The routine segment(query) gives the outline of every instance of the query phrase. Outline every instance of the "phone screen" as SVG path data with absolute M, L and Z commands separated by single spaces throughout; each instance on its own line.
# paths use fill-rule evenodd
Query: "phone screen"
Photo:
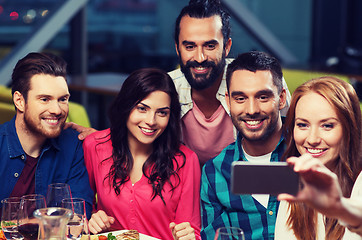
M 281 193 L 288 193 L 293 195 L 297 194 L 299 187 L 299 177 L 298 173 L 294 172 L 292 168 L 285 162 L 271 162 L 267 164 L 258 164 L 252 163 L 245 161 L 237 161 L 233 162 L 231 172 L 231 187 L 232 193 L 237 194 L 264 194 L 277 195 Z

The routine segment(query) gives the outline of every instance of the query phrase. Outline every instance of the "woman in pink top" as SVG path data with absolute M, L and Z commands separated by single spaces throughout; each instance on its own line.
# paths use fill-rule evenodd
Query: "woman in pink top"
M 97 196 L 98 201 L 95 212 L 89 222 L 89 227 L 92 233 L 115 230 L 128 229 L 135 229 L 142 233 L 161 239 L 200 239 L 200 199 L 199 195 L 200 183 L 200 168 L 196 154 L 180 143 L 180 107 L 176 90 L 170 77 L 163 71 L 156 69 L 141 69 L 132 73 L 125 81 L 119 93 L 110 108 L 109 115 L 111 125 L 110 129 L 96 132 L 88 136 L 84 142 L 84 155 L 91 185 Z

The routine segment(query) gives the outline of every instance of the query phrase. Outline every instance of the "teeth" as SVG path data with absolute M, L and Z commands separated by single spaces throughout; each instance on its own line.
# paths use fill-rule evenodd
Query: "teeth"
M 148 129 L 144 128 L 142 128 L 143 131 L 147 133 L 151 133 L 157 130 Z
M 256 125 L 262 122 L 259 120 L 258 121 L 254 120 L 255 121 L 247 121 L 245 122 L 249 125 Z
M 46 119 L 47 122 L 52 123 L 57 123 L 58 121 L 58 119 Z
M 202 67 L 195 67 L 195 69 L 199 70 L 203 70 L 207 68 Z
M 308 148 L 307 147 L 307 151 L 313 154 L 321 153 L 323 150 L 322 149 Z

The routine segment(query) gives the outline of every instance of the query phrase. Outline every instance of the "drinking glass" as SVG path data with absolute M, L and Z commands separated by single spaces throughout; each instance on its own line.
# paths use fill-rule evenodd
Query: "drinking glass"
M 62 207 L 65 208 L 69 209 L 73 212 L 72 213 L 71 217 L 67 225 L 67 231 L 66 233 L 67 239 L 72 240 L 78 240 L 83 237 L 81 236 L 86 236 L 86 239 L 89 239 L 88 223 L 87 221 L 85 205 L 85 200 L 80 198 L 67 198 L 62 200 Z
M 67 224 L 71 216 L 71 211 L 72 210 L 58 207 L 52 207 L 48 208 L 37 209 L 34 213 L 34 216 L 40 220 L 39 229 L 38 240 L 66 240 L 66 232 Z
M 10 197 L 12 198 L 7 198 L 3 200 L 2 201 L 2 212 L 1 223 L 1 227 L 4 233 L 6 239 L 24 239 L 22 235 L 18 232 L 18 225 L 17 225 L 19 209 L 20 205 L 20 198 L 18 197 Z
M 71 192 L 70 187 L 68 184 L 64 183 L 52 183 L 54 184 L 49 184 L 48 187 L 46 198 L 47 207 L 60 207 L 61 205 L 61 201 L 65 198 L 71 198 Z
M 35 210 L 46 207 L 46 204 L 44 196 L 37 194 L 34 194 L 30 195 L 26 195 L 22 197 L 21 198 L 20 202 L 20 206 L 18 218 L 18 229 L 19 233 L 23 236 L 25 240 L 35 240 L 38 238 L 39 224 L 39 219 L 35 218 L 33 214 Z
M 213 240 L 245 240 L 245 238 L 243 230 L 239 228 L 235 227 L 219 227 L 216 232 L 215 239 Z

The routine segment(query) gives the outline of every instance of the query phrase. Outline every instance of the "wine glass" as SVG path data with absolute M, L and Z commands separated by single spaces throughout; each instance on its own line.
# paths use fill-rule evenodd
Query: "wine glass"
M 235 227 L 219 227 L 216 232 L 215 239 L 213 240 L 245 240 L 245 238 L 243 230 L 239 228 Z
M 85 200 L 80 198 L 67 198 L 62 200 L 62 207 L 65 208 L 69 209 L 72 211 L 72 215 L 67 225 L 67 231 L 66 233 L 67 239 L 72 240 L 77 240 L 81 239 L 84 235 L 89 239 L 88 223 L 87 221 L 85 205 Z
M 19 209 L 20 205 L 20 198 L 18 197 L 10 197 L 12 198 L 7 198 L 2 200 L 2 212 L 1 223 L 1 227 L 4 233 L 6 239 L 24 239 L 22 235 L 18 232 L 18 225 L 17 225 Z
M 29 195 L 22 196 L 20 202 L 20 206 L 18 218 L 18 229 L 19 233 L 23 236 L 25 240 L 35 240 L 38 238 L 39 224 L 39 219 L 35 218 L 33 214 L 35 210 L 46 207 L 46 204 L 44 196 L 37 194 L 33 194 Z
M 52 183 L 54 184 L 49 184 L 48 187 L 46 199 L 47 207 L 60 207 L 61 205 L 61 201 L 65 198 L 71 198 L 71 192 L 70 187 L 68 184 L 64 183 Z

